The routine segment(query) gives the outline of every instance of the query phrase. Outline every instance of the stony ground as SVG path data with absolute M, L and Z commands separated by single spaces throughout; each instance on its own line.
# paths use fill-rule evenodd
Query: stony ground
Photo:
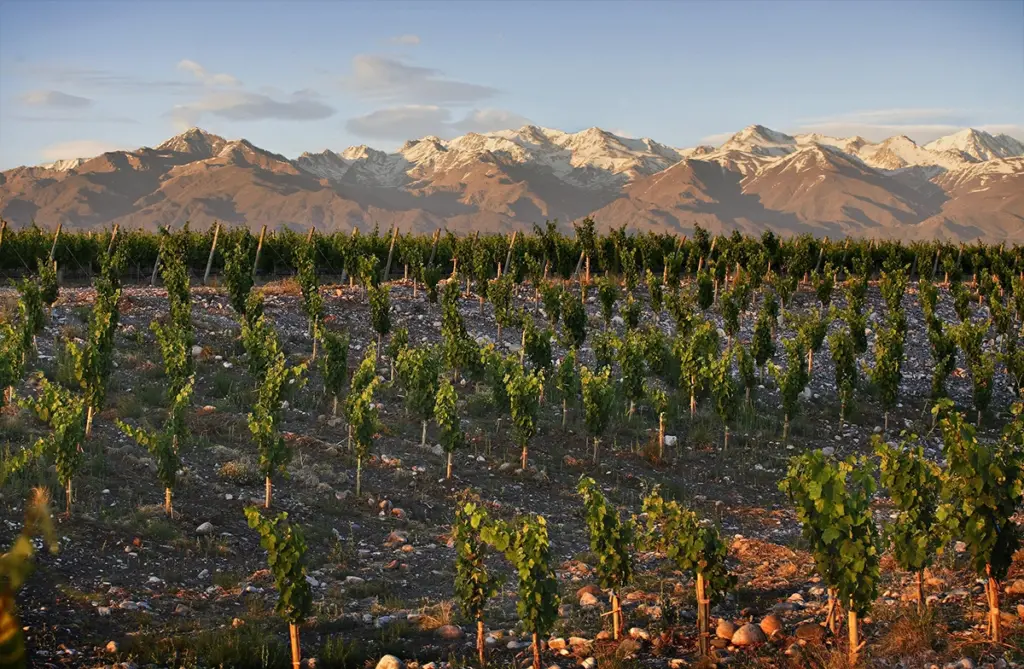
M 519 453 L 483 388 L 459 388 L 471 446 L 456 456 L 453 480 L 444 480 L 444 456 L 428 436 L 428 448 L 419 447 L 419 425 L 405 416 L 398 388 L 383 387 L 383 433 L 363 474 L 363 495 L 354 496 L 355 459 L 347 451 L 345 422 L 333 417 L 317 373 L 289 399 L 284 430 L 295 451 L 287 480 L 276 480 L 273 506 L 304 526 L 315 601 L 312 619 L 300 630 L 304 652 L 319 667 L 373 667 L 384 654 L 415 664 L 472 664 L 474 629 L 452 604 L 454 549 L 448 544 L 453 500 L 458 491 L 473 487 L 498 515 L 532 512 L 547 517 L 562 590 L 562 614 L 543 660 L 561 667 L 681 667 L 697 663 L 693 584 L 655 555 L 639 555 L 637 582 L 623 595 L 629 639 L 616 643 L 608 639 L 607 597 L 595 588 L 576 484 L 582 474 L 592 475 L 624 514 L 638 513 L 643 493 L 652 483 L 721 525 L 738 587 L 712 611 L 719 624 L 716 659 L 737 666 L 844 667 L 845 637 L 825 634 L 825 592 L 800 541 L 799 525 L 776 487 L 791 453 L 828 447 L 838 455 L 866 454 L 883 418 L 865 389 L 849 422 L 840 425 L 828 350 L 816 358 L 813 380 L 787 444 L 782 444 L 778 395 L 771 384 L 755 393 L 755 409 L 741 416 L 723 453 L 721 423 L 705 410 L 668 424 L 676 443 L 658 458 L 655 418 L 641 410 L 633 422 L 619 421 L 604 440 L 603 462 L 594 467 L 578 417 L 572 412 L 564 429 L 559 406 L 546 405 L 527 471 L 518 470 Z M 113 420 L 158 424 L 165 401 L 159 353 L 147 325 L 167 310 L 161 289 L 126 288 L 114 375 L 106 409 L 97 419 L 71 518 L 59 518 L 60 553 L 39 558 L 37 571 L 18 597 L 34 667 L 272 667 L 287 666 L 287 627 L 273 615 L 275 592 L 257 537 L 244 523 L 243 506 L 262 501 L 263 487 L 244 417 L 253 397 L 233 311 L 215 289 L 194 288 L 194 318 L 200 347 L 192 443 L 187 446 L 172 520 L 164 517 L 153 458 L 118 431 Z M 929 614 L 917 615 L 911 578 L 884 559 L 882 595 L 864 627 L 869 666 L 1020 666 L 1024 659 L 1024 554 L 1019 554 L 1005 586 L 1006 645 L 985 643 L 983 586 L 967 570 L 963 552 L 951 546 L 928 574 Z M 938 458 L 941 444 L 927 410 L 931 366 L 921 312 L 913 295 L 908 295 L 909 336 L 901 407 L 890 419 L 890 438 L 904 428 L 922 435 L 930 455 Z M 514 581 L 509 580 L 488 611 L 488 643 L 496 664 L 510 666 L 530 659 L 529 642 L 517 634 Z M 82 334 L 92 296 L 89 288 L 65 289 L 39 345 L 42 368 L 54 375 L 61 367 L 58 339 Z M 267 310 L 294 360 L 308 356 L 312 347 L 293 283 L 268 284 Z M 352 366 L 373 337 L 361 288 L 325 287 L 329 327 L 348 330 L 353 340 Z M 411 342 L 439 339 L 440 308 L 401 282 L 391 290 L 396 324 L 409 327 Z M 44 481 L 64 504 L 52 470 L 30 469 L 0 490 L 6 545 L 20 523 L 28 487 Z M 42 429 L 26 412 L 9 406 L 0 417 L 0 441 L 15 450 L 33 442 Z M 462 305 L 470 334 L 493 340 L 497 335 L 490 309 L 470 297 Z M 1001 375 L 982 436 L 997 436 L 1013 394 Z M 960 407 L 970 407 L 970 379 L 959 369 L 949 386 Z M 882 523 L 892 511 L 880 497 L 876 514 Z M 519 332 L 504 332 L 505 345 L 515 350 Z M 940 311 L 952 320 L 949 296 L 941 296 Z M 798 311 L 813 300 L 804 291 L 795 297 Z M 754 315 L 745 313 L 743 338 L 748 339 Z M 532 308 L 533 293 L 524 288 L 519 299 Z M 596 303 L 590 303 L 593 329 L 599 327 Z M 878 291 L 872 288 L 872 309 L 880 314 Z M 671 318 L 661 315 L 660 326 L 672 332 Z M 379 373 L 390 376 L 385 356 Z

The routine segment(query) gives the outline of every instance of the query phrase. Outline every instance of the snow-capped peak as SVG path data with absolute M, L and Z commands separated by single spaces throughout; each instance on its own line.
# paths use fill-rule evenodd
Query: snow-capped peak
M 63 172 L 69 171 L 75 169 L 88 160 L 87 158 L 72 158 L 70 159 L 61 159 L 48 163 L 40 165 L 41 168 L 46 169 Z
M 969 128 L 959 132 L 936 139 L 923 147 L 933 152 L 958 151 L 977 161 L 985 161 L 1000 158 L 1005 158 L 1024 155 L 1024 144 L 1007 135 L 994 136 L 984 131 Z
M 796 149 L 796 138 L 760 125 L 751 125 L 736 133 L 720 147 L 720 151 L 726 152 L 735 150 L 767 156 L 781 156 L 790 153 Z
M 156 147 L 157 151 L 169 151 L 193 154 L 199 156 L 208 157 L 218 154 L 227 143 L 224 138 L 205 131 L 197 127 L 193 127 L 167 140 Z

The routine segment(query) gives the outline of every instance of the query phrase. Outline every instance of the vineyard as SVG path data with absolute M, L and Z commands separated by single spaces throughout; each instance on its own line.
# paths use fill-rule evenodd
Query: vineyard
M 0 508 L 8 529 L 1 561 L 0 667 L 422 667 L 462 666 L 661 667 L 1022 666 L 1024 642 L 1024 247 L 709 235 L 697 227 L 692 237 L 597 231 L 587 218 L 567 233 L 553 223 L 516 235 L 276 232 L 237 229 L 75 232 L 0 228 L 0 272 L 11 281 L 0 293 Z

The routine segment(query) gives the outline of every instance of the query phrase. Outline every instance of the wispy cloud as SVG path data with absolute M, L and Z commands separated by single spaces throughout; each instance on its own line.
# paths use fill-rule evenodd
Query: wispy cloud
M 895 135 L 905 135 L 919 143 L 925 143 L 972 125 L 973 115 L 966 111 L 947 108 L 895 108 L 891 109 L 864 110 L 824 117 L 797 120 L 794 132 L 815 132 L 844 137 L 858 135 L 872 141 L 880 141 Z
M 489 108 L 471 110 L 465 118 L 451 125 L 452 129 L 462 133 L 473 132 L 482 133 L 506 129 L 519 128 L 530 123 L 529 119 L 517 113 L 503 109 Z
M 705 136 L 700 139 L 699 144 L 706 145 L 718 146 L 722 144 L 735 134 L 735 132 L 725 132 L 721 133 L 718 133 Z
M 190 127 L 196 125 L 204 114 L 209 114 L 232 120 L 249 121 L 273 119 L 291 121 L 318 120 L 330 117 L 336 112 L 332 107 L 311 97 L 300 95 L 294 95 L 284 100 L 275 99 L 262 94 L 240 91 L 234 92 L 212 93 L 197 101 L 175 106 L 170 114 L 178 127 Z
M 409 64 L 390 57 L 364 54 L 353 57 L 351 74 L 343 78 L 341 83 L 344 89 L 364 99 L 421 105 L 467 104 L 491 97 L 497 93 L 496 89 L 487 86 L 449 79 L 439 70 Z
M 54 161 L 64 159 L 83 158 L 96 156 L 105 152 L 117 150 L 119 147 L 110 142 L 95 140 L 73 140 L 49 145 L 42 149 L 41 154 L 45 160 Z
M 197 80 L 193 81 L 166 79 L 146 79 L 109 70 L 92 68 L 56 63 L 28 63 L 16 66 L 17 72 L 43 82 L 88 90 L 103 90 L 130 93 L 160 91 L 174 92 L 183 91 L 193 91 L 201 88 L 203 84 Z
M 211 86 L 238 86 L 240 81 L 230 74 L 223 74 L 211 73 L 203 66 L 197 62 L 189 59 L 183 59 L 177 65 L 177 69 L 191 73 L 195 78 L 204 84 Z
M 81 109 L 89 107 L 94 103 L 91 99 L 54 90 L 36 90 L 27 92 L 20 96 L 20 100 L 24 105 L 33 107 L 64 110 L 73 109 Z
M 404 35 L 399 35 L 389 38 L 389 42 L 396 44 L 410 46 L 415 46 L 421 44 L 421 39 L 418 35 L 412 34 L 402 34 Z
M 404 105 L 380 109 L 347 121 L 346 128 L 354 134 L 370 138 L 397 140 L 406 140 L 431 135 L 446 137 L 472 132 L 480 133 L 518 127 L 530 123 L 526 117 L 507 110 L 490 108 L 473 110 L 460 120 L 452 122 L 452 113 L 449 109 L 436 105 Z

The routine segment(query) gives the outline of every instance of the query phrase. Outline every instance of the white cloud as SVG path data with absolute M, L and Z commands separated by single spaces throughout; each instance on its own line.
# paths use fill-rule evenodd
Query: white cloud
M 918 143 L 922 144 L 971 126 L 973 116 L 965 111 L 946 108 L 895 108 L 887 109 L 858 111 L 826 117 L 798 120 L 794 132 L 815 132 L 843 137 L 858 135 L 872 141 L 880 141 L 896 135 L 906 135 Z
M 63 159 L 86 158 L 96 156 L 105 152 L 117 150 L 119 147 L 109 142 L 96 140 L 73 140 L 49 145 L 43 148 L 41 152 L 42 157 L 50 162 Z
M 342 87 L 365 99 L 424 105 L 465 104 L 488 98 L 497 93 L 496 88 L 448 79 L 439 70 L 407 64 L 393 58 L 364 54 L 354 56 L 352 63 L 352 73 L 342 79 Z
M 280 120 L 318 120 L 330 117 L 335 111 L 332 107 L 320 101 L 306 91 L 297 93 L 284 100 L 273 98 L 263 94 L 242 91 L 212 92 L 197 101 L 175 106 L 170 114 L 178 127 L 194 127 L 205 113 L 233 120 L 248 121 L 273 119 Z
M 619 137 L 627 139 L 637 139 L 638 137 L 630 132 L 620 128 L 616 128 L 609 131 L 611 133 Z
M 92 105 L 91 99 L 54 90 L 34 90 L 24 94 L 19 98 L 23 104 L 34 107 L 57 109 L 79 109 L 86 108 Z
M 190 73 L 203 84 L 211 86 L 236 86 L 241 83 L 233 76 L 229 74 L 224 74 L 212 73 L 196 61 L 185 59 L 177 63 L 177 68 Z
M 700 139 L 699 144 L 702 145 L 712 145 L 717 147 L 725 142 L 736 133 L 734 132 L 725 132 L 723 133 L 719 133 L 708 135 Z
M 431 135 L 446 135 L 451 114 L 447 109 L 433 105 L 407 105 L 381 109 L 348 120 L 345 127 L 355 135 L 381 139 L 406 140 Z
M 519 128 L 530 123 L 529 119 L 519 114 L 507 110 L 491 108 L 471 110 L 465 118 L 451 125 L 452 129 L 462 133 L 474 132 L 483 133 L 499 130 Z
M 452 113 L 449 109 L 435 105 L 404 105 L 380 109 L 347 121 L 346 128 L 354 134 L 372 138 L 398 140 L 404 141 L 430 135 L 446 138 L 470 132 L 482 133 L 520 127 L 529 123 L 529 119 L 510 111 L 491 108 L 473 110 L 460 120 L 451 122 Z
M 411 46 L 415 46 L 421 44 L 421 39 L 418 35 L 412 34 L 404 34 L 389 38 L 390 43 Z

